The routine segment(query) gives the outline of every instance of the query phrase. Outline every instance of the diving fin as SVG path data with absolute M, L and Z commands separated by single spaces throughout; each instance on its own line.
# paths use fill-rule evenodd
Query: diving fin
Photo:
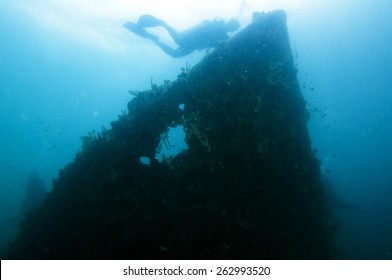
M 151 15 L 143 15 L 139 17 L 137 24 L 139 27 L 146 28 L 151 27 L 162 26 L 164 23 L 164 21 L 157 18 Z

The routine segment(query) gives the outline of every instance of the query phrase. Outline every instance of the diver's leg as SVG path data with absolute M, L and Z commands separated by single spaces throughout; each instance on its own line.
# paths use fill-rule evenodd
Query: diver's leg
M 175 58 L 179 56 L 176 55 L 176 50 L 175 50 L 166 44 L 163 43 L 158 40 L 153 40 L 154 43 L 158 46 L 167 54 Z
M 155 44 L 161 48 L 164 52 L 174 58 L 178 58 L 186 55 L 192 52 L 192 50 L 186 50 L 180 47 L 176 49 L 171 48 L 171 47 L 166 44 L 161 42 L 158 40 L 152 40 Z
M 142 37 L 153 40 L 157 40 L 160 39 L 156 36 L 150 33 L 149 33 L 143 28 L 134 23 L 130 22 L 126 22 L 123 26 L 124 27 L 130 31 Z
M 160 26 L 165 28 L 169 34 L 173 39 L 178 46 L 182 45 L 182 41 L 180 33 L 170 26 L 163 20 L 157 18 L 151 15 L 143 15 L 141 16 L 140 16 L 138 21 L 136 25 L 141 28 L 152 27 L 156 27 Z
M 183 45 L 183 42 L 181 34 L 169 25 L 164 21 L 163 20 L 161 26 L 165 28 L 169 34 L 173 39 L 176 44 L 180 46 Z

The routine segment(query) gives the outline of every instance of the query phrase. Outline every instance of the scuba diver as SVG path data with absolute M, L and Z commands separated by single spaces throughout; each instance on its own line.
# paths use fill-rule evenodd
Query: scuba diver
M 23 213 L 25 213 L 38 207 L 41 203 L 45 195 L 46 191 L 45 184 L 43 178 L 39 176 L 39 175 L 38 171 L 34 170 L 35 171 L 32 171 L 28 179 L 28 181 L 26 187 L 26 193 L 25 198 L 23 202 L 22 209 Z
M 240 25 L 239 21 L 235 19 L 231 19 L 227 21 L 215 19 L 216 20 L 205 20 L 197 25 L 182 32 L 177 31 L 162 20 L 150 15 L 141 15 L 136 24 L 131 22 L 126 22 L 123 26 L 132 32 L 140 36 L 151 40 L 167 54 L 175 58 L 182 57 L 191 53 L 196 50 L 206 49 L 216 47 L 221 42 L 229 39 L 229 35 L 227 33 L 235 31 L 239 29 Z M 164 43 L 162 43 L 158 37 L 146 31 L 145 28 L 149 28 L 152 27 L 164 27 L 174 41 L 179 47 L 175 49 Z

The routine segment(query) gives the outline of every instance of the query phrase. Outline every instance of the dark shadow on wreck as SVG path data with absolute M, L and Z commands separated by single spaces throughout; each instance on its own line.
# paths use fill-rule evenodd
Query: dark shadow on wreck
M 63 169 L 41 206 L 26 218 L 19 236 L 12 246 L 6 258 L 25 259 L 323 259 L 334 258 L 333 231 L 328 227 L 325 197 L 320 179 L 319 161 L 314 157 L 307 128 L 308 113 L 298 84 L 286 24 L 286 16 L 282 10 L 265 14 L 256 14 L 253 22 L 228 41 L 221 44 L 191 69 L 185 69 L 176 80 L 140 93 L 128 103 L 128 112 L 111 123 L 111 129 L 84 137 L 82 151 Z M 155 160 L 156 148 L 166 139 L 168 127 L 184 125 L 188 150 L 159 162 Z M 141 156 L 150 158 L 149 166 L 140 162 Z

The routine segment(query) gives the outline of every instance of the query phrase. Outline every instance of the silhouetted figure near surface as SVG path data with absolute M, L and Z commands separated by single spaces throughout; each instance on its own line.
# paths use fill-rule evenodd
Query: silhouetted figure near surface
M 41 203 L 45 195 L 46 191 L 46 190 L 43 178 L 39 176 L 38 172 L 34 170 L 35 171 L 32 171 L 28 179 L 28 181 L 26 187 L 26 194 L 22 207 L 22 212 L 25 213 L 38 207 Z
M 136 24 L 131 22 L 126 22 L 123 26 L 132 32 L 140 36 L 151 40 L 163 50 L 167 54 L 175 58 L 181 57 L 189 54 L 196 50 L 206 49 L 216 47 L 219 42 L 226 41 L 229 37 L 228 33 L 238 30 L 240 26 L 239 20 L 231 19 L 227 21 L 215 19 L 216 20 L 205 20 L 197 25 L 182 32 L 177 31 L 162 20 L 149 15 L 141 15 Z M 178 45 L 178 49 L 174 49 L 168 45 L 160 41 L 158 37 L 146 31 L 145 29 L 150 27 L 164 27 L 177 45 Z

